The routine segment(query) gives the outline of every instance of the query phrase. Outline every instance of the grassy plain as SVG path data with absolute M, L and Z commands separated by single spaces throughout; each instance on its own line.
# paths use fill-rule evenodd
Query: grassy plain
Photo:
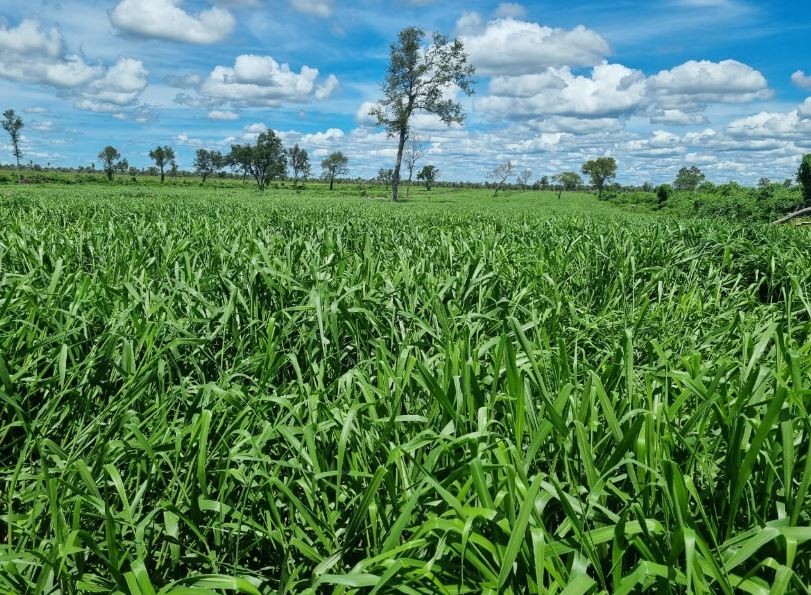
M 436 189 L 397 206 L 378 198 L 385 191 L 346 185 L 331 194 L 319 185 L 299 194 L 282 188 L 263 195 L 231 182 L 220 187 L 52 186 L 0 189 L 0 591 L 60 593 L 350 592 L 618 592 L 805 593 L 811 583 L 811 343 L 811 255 L 805 230 L 626 213 L 587 194 L 511 193 L 494 199 L 485 191 Z

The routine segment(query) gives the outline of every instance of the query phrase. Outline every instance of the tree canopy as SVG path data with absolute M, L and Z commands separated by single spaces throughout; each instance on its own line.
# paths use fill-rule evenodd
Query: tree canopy
M 611 180 L 616 176 L 617 168 L 616 160 L 612 157 L 602 157 L 588 161 L 582 166 L 582 172 L 590 177 L 592 185 L 598 189 L 598 197 L 602 198 L 604 188 L 607 182 Z

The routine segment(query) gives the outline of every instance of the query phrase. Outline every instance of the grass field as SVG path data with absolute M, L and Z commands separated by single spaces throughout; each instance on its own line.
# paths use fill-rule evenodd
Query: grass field
M 586 194 L 511 193 L 493 200 L 485 191 L 419 190 L 411 202 L 389 205 L 374 188 L 362 199 L 354 188 L 269 191 L 265 197 L 237 184 L 221 188 L 62 186 L 0 189 L 0 592 L 41 593 L 375 592 L 380 593 L 592 592 L 807 593 L 811 584 L 811 254 L 806 230 L 626 213 Z

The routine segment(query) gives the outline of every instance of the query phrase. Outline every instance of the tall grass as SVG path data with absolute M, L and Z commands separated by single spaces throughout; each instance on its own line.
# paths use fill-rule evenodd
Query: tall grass
M 408 205 L 207 197 L 131 196 L 126 199 L 84 188 L 59 198 L 22 195 L 0 205 L 0 591 L 25 593 L 392 592 L 416 593 L 591 592 L 806 593 L 811 582 L 811 347 L 811 258 L 804 232 L 699 221 L 684 224 L 651 218 L 618 218 Z

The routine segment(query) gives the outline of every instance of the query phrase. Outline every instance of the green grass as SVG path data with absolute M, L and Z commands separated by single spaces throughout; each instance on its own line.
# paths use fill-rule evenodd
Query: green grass
M 330 195 L 320 186 L 300 194 L 280 189 L 259 197 L 248 188 L 43 187 L 0 190 L 0 592 L 43 593 L 373 592 L 377 593 L 590 592 L 807 593 L 811 578 L 811 346 L 811 258 L 804 230 L 628 214 L 589 197 L 516 192 L 494 199 L 482 191 L 437 190 L 400 205 L 358 195 L 351 184 Z

